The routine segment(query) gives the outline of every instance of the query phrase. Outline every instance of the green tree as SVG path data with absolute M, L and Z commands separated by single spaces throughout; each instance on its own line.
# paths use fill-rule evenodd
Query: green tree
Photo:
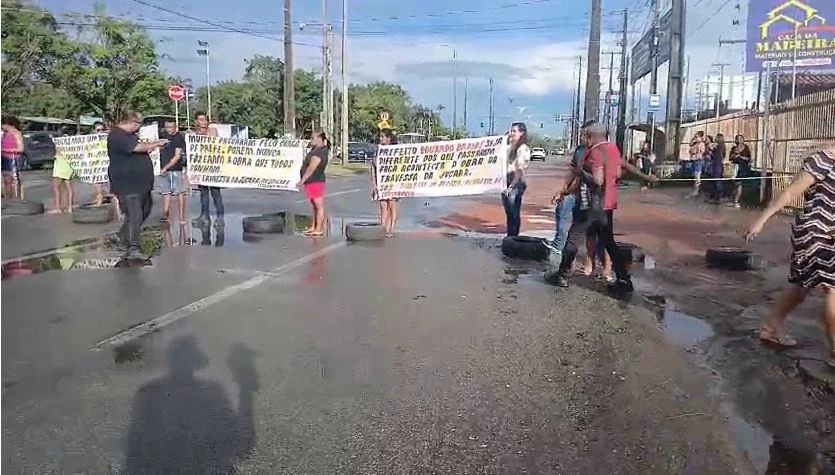
M 5 111 L 21 115 L 40 115 L 60 117 L 75 117 L 82 112 L 82 106 L 61 88 L 43 81 L 54 66 L 58 53 L 67 38 L 60 31 L 56 20 L 51 13 L 27 2 L 16 0 L 4 2 L 2 13 L 2 41 L 3 51 L 1 99 Z
M 112 120 L 131 109 L 143 112 L 170 111 L 170 103 L 166 95 L 166 80 L 159 70 L 155 44 L 142 28 L 134 24 L 108 17 L 101 6 L 97 6 L 93 20 L 92 33 L 77 41 L 63 40 L 58 52 L 58 59 L 54 68 L 47 76 L 52 83 L 60 86 L 93 113 Z
M 321 113 L 323 109 L 323 91 L 321 78 L 308 71 L 300 70 L 296 70 L 294 74 L 296 109 L 296 117 L 297 129 L 301 132 L 311 131 L 313 123 L 320 125 Z
M 384 111 L 390 113 L 392 126 L 399 132 L 412 131 L 417 108 L 412 105 L 411 100 L 407 92 L 399 85 L 383 82 L 378 82 L 366 85 L 350 85 L 349 90 L 349 136 L 354 140 L 363 140 L 372 141 L 378 134 L 377 123 L 379 119 L 379 114 Z

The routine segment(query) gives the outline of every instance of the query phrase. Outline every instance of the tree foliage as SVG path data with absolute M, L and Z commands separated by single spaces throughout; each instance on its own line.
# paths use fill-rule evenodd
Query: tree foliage
M 143 28 L 133 23 L 108 16 L 100 5 L 92 17 L 85 17 L 83 24 L 93 24 L 72 32 L 62 31 L 56 18 L 48 11 L 26 2 L 32 0 L 7 0 L 2 11 L 3 60 L 2 71 L 2 99 L 4 110 L 18 114 L 72 118 L 82 115 L 94 115 L 113 120 L 129 109 L 149 114 L 172 114 L 174 105 L 167 98 L 166 87 L 177 78 L 167 78 L 159 69 L 159 55 L 154 42 Z M 252 136 L 262 136 L 283 130 L 283 84 L 285 69 L 282 59 L 270 56 L 256 55 L 247 61 L 242 79 L 219 82 L 212 86 L 212 120 L 250 126 Z M 397 84 L 378 82 L 373 84 L 349 86 L 349 133 L 352 140 L 374 140 L 378 133 L 377 123 L 381 112 L 389 112 L 396 132 L 426 132 L 431 122 L 433 135 L 451 135 L 442 126 L 437 111 L 413 103 L 407 92 Z M 321 122 L 323 88 L 321 75 L 297 69 L 294 73 L 297 129 L 307 133 Z M 194 110 L 207 108 L 207 89 L 202 87 L 196 91 Z M 336 123 L 339 128 L 339 91 L 335 91 Z

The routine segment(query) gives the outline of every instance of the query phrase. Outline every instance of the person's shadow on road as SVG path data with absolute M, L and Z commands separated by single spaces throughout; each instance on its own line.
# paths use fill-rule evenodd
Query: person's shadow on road
M 253 397 L 258 388 L 258 379 L 254 364 L 255 352 L 243 344 L 232 345 L 227 362 L 235 378 L 239 391 L 239 406 L 237 412 L 233 410 L 221 384 L 196 377 L 195 372 L 207 366 L 209 361 L 193 336 L 184 336 L 173 340 L 168 349 L 169 374 L 146 384 L 137 391 L 132 408 L 130 429 L 128 433 L 124 474 L 206 474 L 234 473 L 234 465 L 249 453 L 254 443 Z

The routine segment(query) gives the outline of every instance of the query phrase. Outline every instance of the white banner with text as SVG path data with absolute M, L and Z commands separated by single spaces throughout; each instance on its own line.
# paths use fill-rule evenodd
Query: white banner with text
M 508 146 L 504 136 L 475 138 L 417 144 L 404 144 L 379 146 L 375 162 L 376 179 L 379 199 L 385 199 L 407 197 L 439 197 L 499 193 L 505 189 Z
M 300 177 L 302 165 L 306 151 L 301 140 L 295 139 L 251 139 L 224 137 L 214 137 L 192 134 L 186 134 L 186 152 L 188 159 L 188 175 L 190 184 L 231 188 L 254 188 L 284 190 L 296 190 Z

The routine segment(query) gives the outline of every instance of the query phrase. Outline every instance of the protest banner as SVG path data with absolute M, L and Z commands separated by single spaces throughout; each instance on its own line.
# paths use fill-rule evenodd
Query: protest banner
M 188 158 L 188 175 L 190 184 L 231 188 L 254 188 L 284 190 L 296 190 L 300 177 L 305 151 L 299 139 L 250 139 L 226 137 L 214 137 L 189 133 L 186 137 L 186 151 Z
M 404 197 L 430 197 L 459 196 L 492 193 L 498 193 L 505 189 L 508 146 L 504 136 L 487 137 L 426 143 L 420 144 L 405 144 L 380 146 L 375 161 L 375 169 L 379 200 Z
M 149 124 L 140 128 L 139 133 L 139 142 L 154 142 L 159 140 L 159 129 L 157 124 Z M 160 155 L 159 148 L 150 152 L 149 155 L 153 165 L 154 174 L 155 176 L 159 175 L 161 171 Z M 165 146 L 171 146 L 170 144 Z
M 108 173 L 109 159 L 107 153 L 106 134 L 81 135 L 57 137 L 53 138 L 56 151 L 56 161 L 60 158 L 66 159 L 78 179 L 85 183 L 98 184 L 108 182 Z

